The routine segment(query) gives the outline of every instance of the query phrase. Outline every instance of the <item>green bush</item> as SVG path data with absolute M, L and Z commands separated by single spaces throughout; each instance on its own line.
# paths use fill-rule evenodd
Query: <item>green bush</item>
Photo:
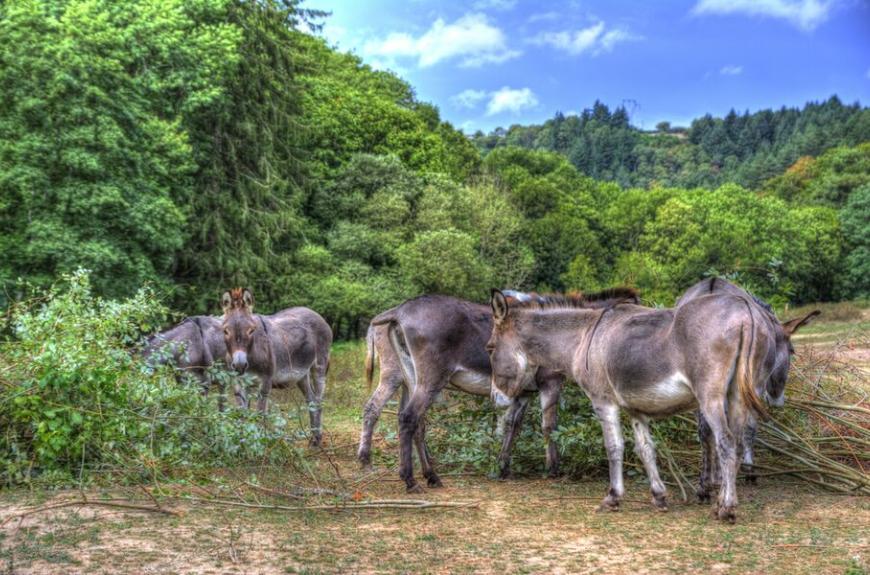
M 198 386 L 182 377 L 179 382 L 171 366 L 151 368 L 134 353 L 143 333 L 152 332 L 165 315 L 165 309 L 144 289 L 123 303 L 93 297 L 87 272 L 80 271 L 65 277 L 63 287 L 55 287 L 44 297 L 12 309 L 12 338 L 0 348 L 0 477 L 5 485 L 36 480 L 55 484 L 87 479 L 97 472 L 115 473 L 134 481 L 186 470 L 264 458 L 277 459 L 293 456 L 294 450 L 283 430 L 286 423 L 278 416 L 263 417 L 234 407 L 219 413 L 213 401 L 199 394 Z
M 437 458 L 439 466 L 454 467 L 491 474 L 496 474 L 501 441 L 496 429 L 497 411 L 488 399 L 455 394 L 446 409 L 436 407 L 430 412 L 427 430 L 430 447 Z M 560 455 L 560 471 L 569 477 L 578 478 L 594 476 L 607 477 L 608 463 L 600 424 L 594 415 L 589 399 L 574 382 L 566 382 L 560 401 L 557 430 L 552 434 Z M 518 475 L 541 474 L 545 472 L 545 441 L 541 432 L 541 413 L 538 397 L 534 395 L 531 399 L 512 453 L 511 470 Z M 677 446 L 699 452 L 695 426 L 684 419 L 670 418 L 654 422 L 652 429 L 659 446 Z M 634 439 L 626 416 L 623 423 L 627 475 L 643 477 L 643 468 L 632 452 Z

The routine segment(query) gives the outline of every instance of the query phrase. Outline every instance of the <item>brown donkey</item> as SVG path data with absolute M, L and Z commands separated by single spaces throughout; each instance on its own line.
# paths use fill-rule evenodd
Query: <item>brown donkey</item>
M 309 413 L 313 445 L 319 445 L 321 440 L 321 405 L 325 389 L 332 335 L 331 329 L 321 316 L 309 308 L 301 307 L 289 308 L 268 316 L 253 314 L 253 297 L 249 289 L 234 289 L 223 294 L 221 302 L 224 313 L 222 325 L 226 347 L 227 364 L 239 373 L 250 371 L 260 378 L 261 384 L 258 403 L 259 411 L 265 411 L 272 386 L 282 387 L 295 383 L 306 397 Z M 243 390 L 239 389 L 236 393 L 239 404 L 247 406 L 247 400 Z
M 528 394 L 540 391 L 543 416 L 542 428 L 547 442 L 547 470 L 552 476 L 558 472 L 558 452 L 549 435 L 555 427 L 559 396 L 566 372 L 544 369 L 535 372 L 509 400 L 491 385 L 492 370 L 485 346 L 493 327 L 492 313 L 487 306 L 447 296 L 425 295 L 408 301 L 375 317 L 370 324 L 375 327 L 389 325 L 388 333 L 392 350 L 411 395 L 399 415 L 400 459 L 400 477 L 405 480 L 408 492 L 421 491 L 413 475 L 411 442 L 417 435 L 427 409 L 443 389 L 448 386 L 475 395 L 489 395 L 497 406 L 508 409 L 506 416 L 507 427 L 499 459 L 502 477 L 509 474 L 510 454 L 517 431 L 528 402 Z M 626 298 L 638 302 L 637 294 L 630 289 L 575 296 L 576 305 L 591 308 L 611 305 Z M 424 476 L 431 487 L 441 486 L 441 482 L 427 458 L 427 463 L 422 463 Z M 547 296 L 530 295 L 519 292 L 507 292 L 513 301 L 547 301 Z
M 667 508 L 665 487 L 658 473 L 654 445 L 649 428 L 650 419 L 698 407 L 712 428 L 723 481 L 714 510 L 719 519 L 733 521 L 737 504 L 736 475 L 747 417 L 753 412 L 764 414 L 764 406 L 759 397 L 764 391 L 764 361 L 770 344 L 768 332 L 760 328 L 759 312 L 742 297 L 713 295 L 702 296 L 675 309 L 651 309 L 631 304 L 617 304 L 601 310 L 580 309 L 572 299 L 552 299 L 550 303 L 511 304 L 501 291 L 495 290 L 491 301 L 495 325 L 487 347 L 492 360 L 493 386 L 510 398 L 517 397 L 540 366 L 569 374 L 587 393 L 602 427 L 610 471 L 610 488 L 599 509 L 617 510 L 624 492 L 622 466 L 624 445 L 619 417 L 620 407 L 629 412 L 635 437 L 635 450 L 645 466 L 655 506 L 663 510 Z
M 784 392 L 794 348 L 790 340 L 793 334 L 820 314 L 820 310 L 815 310 L 804 316 L 782 323 L 777 319 L 770 305 L 725 279 L 714 277 L 698 282 L 687 290 L 676 303 L 677 308 L 697 298 L 712 294 L 732 295 L 745 298 L 749 303 L 757 307 L 761 320 L 761 328 L 768 330 L 769 339 L 774 342 L 766 355 L 765 372 L 770 375 L 765 388 L 765 396 L 770 406 L 781 407 L 784 402 Z M 702 461 L 697 494 L 700 501 L 709 501 L 712 488 L 717 483 L 712 432 L 708 423 L 699 410 L 698 415 L 698 427 L 699 439 L 702 445 Z M 741 466 L 746 474 L 747 481 L 755 483 L 756 478 L 753 473 L 754 457 L 753 447 L 757 429 L 757 420 L 750 416 L 746 427 L 743 456 Z

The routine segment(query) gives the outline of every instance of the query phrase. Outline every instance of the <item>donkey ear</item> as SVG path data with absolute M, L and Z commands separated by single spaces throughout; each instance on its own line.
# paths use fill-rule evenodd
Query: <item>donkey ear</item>
M 227 313 L 230 309 L 232 305 L 232 298 L 230 292 L 226 290 L 223 294 L 221 298 L 221 306 L 224 313 Z
M 254 303 L 253 295 L 250 289 L 245 288 L 243 292 L 243 302 L 244 306 L 250 310 L 252 310 Z
M 491 305 L 494 319 L 496 323 L 499 323 L 508 317 L 509 308 L 507 300 L 504 294 L 500 290 L 493 288 L 491 292 Z
M 821 310 L 815 310 L 805 316 L 788 321 L 782 324 L 782 328 L 788 338 L 795 333 L 799 328 L 810 323 L 813 319 L 821 314 Z

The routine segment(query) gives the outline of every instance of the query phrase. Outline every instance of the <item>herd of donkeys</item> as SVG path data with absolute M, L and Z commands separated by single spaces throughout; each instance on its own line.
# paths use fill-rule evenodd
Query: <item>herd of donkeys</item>
M 646 470 L 655 508 L 667 510 L 665 487 L 659 475 L 649 420 L 696 408 L 703 456 L 697 497 L 708 502 L 715 486 L 719 488 L 712 512 L 720 519 L 733 522 L 737 503 L 736 478 L 742 461 L 751 479 L 752 446 L 758 419 L 767 416 L 765 404 L 781 406 L 793 348 L 789 338 L 819 311 L 780 324 L 770 306 L 727 280 L 713 277 L 693 285 L 670 309 L 643 307 L 636 291 L 619 287 L 592 294 L 547 295 L 495 289 L 489 306 L 441 295 L 423 295 L 373 317 L 368 329 L 365 374 L 371 385 L 376 360 L 379 365 L 379 383 L 364 408 L 358 458 L 363 466 L 370 467 L 372 432 L 386 403 L 401 389 L 399 414 L 400 474 L 409 492 L 422 491 L 413 474 L 413 449 L 417 451 L 423 476 L 430 487 L 442 486 L 425 441 L 425 412 L 446 387 L 489 398 L 502 410 L 503 440 L 498 462 L 502 477 L 510 475 L 510 454 L 532 394 L 539 394 L 548 474 L 558 475 L 559 453 L 549 434 L 555 429 L 560 392 L 566 379 L 575 380 L 589 397 L 602 430 L 610 468 L 610 484 L 600 510 L 617 510 L 624 492 L 622 468 L 624 444 L 619 416 L 621 409 L 628 413 L 635 439 L 634 447 Z M 299 386 L 309 405 L 312 446 L 321 443 L 321 408 L 326 382 L 333 333 L 326 321 L 310 308 L 294 307 L 269 315 L 255 314 L 252 292 L 235 288 L 221 295 L 222 316 L 196 316 L 150 338 L 143 353 L 149 361 L 169 361 L 198 378 L 206 394 L 210 386 L 209 367 L 220 360 L 239 374 L 249 373 L 260 379 L 258 409 L 266 410 L 271 387 Z M 232 390 L 239 405 L 249 406 L 243 384 Z

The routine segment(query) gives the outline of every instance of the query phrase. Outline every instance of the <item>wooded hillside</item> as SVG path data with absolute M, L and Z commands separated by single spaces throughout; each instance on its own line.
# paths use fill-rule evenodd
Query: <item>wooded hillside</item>
M 440 117 L 437 107 L 417 99 L 411 86 L 391 73 L 374 70 L 298 29 L 301 19 L 319 20 L 292 1 L 172 0 L 118 4 L 108 0 L 14 0 L 0 8 L 0 307 L 50 284 L 60 273 L 87 267 L 97 292 L 112 297 L 131 295 L 145 283 L 156 286 L 173 308 L 190 313 L 215 312 L 220 291 L 236 284 L 252 287 L 261 311 L 305 304 L 323 313 L 341 338 L 357 336 L 370 316 L 415 294 L 434 291 L 482 300 L 493 285 L 542 290 L 594 289 L 623 282 L 638 287 L 649 302 L 669 304 L 684 287 L 711 272 L 730 276 L 776 303 L 868 297 L 870 288 L 870 109 L 833 99 L 803 108 L 699 118 L 686 131 L 663 126 L 654 134 L 632 128 L 626 110 L 597 103 L 579 116 L 558 116 L 541 126 L 517 127 L 468 138 Z

